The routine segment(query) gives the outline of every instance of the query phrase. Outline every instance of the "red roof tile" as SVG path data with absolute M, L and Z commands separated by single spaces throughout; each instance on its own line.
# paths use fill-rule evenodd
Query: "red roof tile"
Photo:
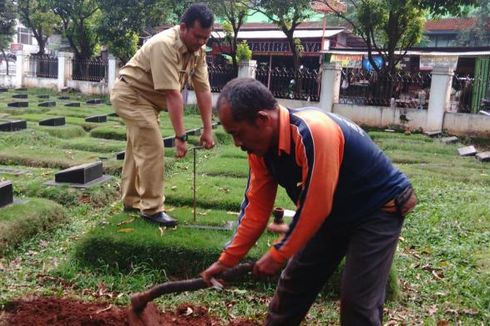
M 453 31 L 462 30 L 474 26 L 476 21 L 475 18 L 447 18 L 443 19 L 428 21 L 425 24 L 425 31 Z

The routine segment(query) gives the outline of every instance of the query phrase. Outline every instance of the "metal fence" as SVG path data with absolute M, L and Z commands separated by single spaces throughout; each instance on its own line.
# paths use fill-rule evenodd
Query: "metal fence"
M 266 85 L 276 98 L 284 98 L 298 100 L 319 101 L 320 89 L 320 77 L 317 70 L 305 68 L 301 68 L 296 71 L 292 68 L 280 67 L 276 67 L 269 69 L 268 65 L 260 65 L 256 71 L 256 79 Z
M 232 65 L 215 65 L 209 64 L 208 67 L 209 79 L 212 92 L 220 92 L 226 83 L 237 76 L 237 72 Z
M 104 60 L 100 58 L 92 58 L 94 59 L 82 60 L 72 60 L 72 80 L 99 82 L 103 80 L 107 80 L 107 76 L 108 64 L 107 60 Z
M 375 72 L 366 72 L 360 69 L 343 69 L 341 74 L 340 95 L 339 103 L 363 105 L 386 106 L 395 106 L 407 108 L 413 108 L 426 109 L 428 106 L 428 100 L 432 75 L 427 72 L 414 73 L 402 72 L 391 74 L 388 73 L 381 75 Z
M 58 78 L 58 58 L 44 54 L 46 55 L 37 55 L 35 54 L 30 56 L 31 62 L 32 71 L 32 75 L 37 77 L 44 78 Z

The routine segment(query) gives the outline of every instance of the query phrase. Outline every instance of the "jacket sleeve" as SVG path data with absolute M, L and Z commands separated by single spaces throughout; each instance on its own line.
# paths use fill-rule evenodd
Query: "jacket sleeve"
M 238 225 L 234 235 L 220 256 L 219 261 L 223 264 L 230 267 L 236 265 L 248 252 L 263 232 L 268 222 L 273 206 L 277 190 L 277 182 L 273 179 L 268 170 L 263 159 L 252 154 L 248 156 L 250 169 L 248 182 L 238 219 Z
M 271 248 L 270 252 L 274 260 L 278 262 L 283 262 L 302 249 L 319 229 L 332 210 L 334 195 L 338 180 L 341 163 L 343 158 L 344 138 L 340 127 L 329 118 L 314 117 L 300 127 L 293 127 L 292 137 L 295 147 L 296 162 L 301 168 L 302 179 L 300 196 L 296 204 L 297 208 L 288 232 L 282 239 Z

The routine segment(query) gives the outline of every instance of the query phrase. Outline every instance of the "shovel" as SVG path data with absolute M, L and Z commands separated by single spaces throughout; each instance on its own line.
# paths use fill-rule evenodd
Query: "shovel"
M 151 301 L 164 294 L 173 293 L 179 293 L 187 291 L 194 291 L 210 287 L 201 277 L 192 279 L 179 281 L 170 281 L 155 286 L 143 292 L 134 294 L 130 297 L 131 305 L 128 312 L 129 324 L 131 326 L 146 326 L 161 325 L 160 314 L 158 310 L 154 304 L 147 304 Z M 226 281 L 230 281 L 253 270 L 254 263 L 250 262 L 251 263 L 242 263 L 220 274 L 218 278 Z M 220 283 L 213 278 L 212 281 L 215 287 L 222 287 Z

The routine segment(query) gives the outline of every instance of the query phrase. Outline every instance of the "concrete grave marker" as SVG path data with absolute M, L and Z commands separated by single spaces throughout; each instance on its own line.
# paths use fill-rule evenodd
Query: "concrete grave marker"
M 50 97 L 50 95 L 46 94 L 43 94 L 36 96 L 40 99 L 49 99 Z
M 19 130 L 26 129 L 27 128 L 27 124 L 26 120 L 12 120 L 14 121 L 9 121 L 3 122 L 5 121 L 0 121 L 0 131 L 11 132 Z
M 58 99 L 61 100 L 68 100 L 71 98 L 68 96 L 59 96 Z
M 26 99 L 28 98 L 28 94 L 15 94 L 11 96 L 13 97 L 11 98 L 18 99 Z
M 69 102 L 71 103 L 67 103 L 63 106 L 68 107 L 80 107 L 80 102 Z
M 87 104 L 102 104 L 103 102 L 103 100 L 101 99 L 89 99 L 91 100 L 87 100 L 86 103 Z
M 16 88 L 15 91 L 23 91 L 21 92 L 27 91 L 27 88 Z
M 441 131 L 427 131 L 423 133 L 426 134 L 424 135 L 431 137 L 437 137 L 441 135 Z
M 39 121 L 39 125 L 42 126 L 62 126 L 66 124 L 65 117 L 53 117 L 55 118 L 50 118 Z
M 57 185 L 68 184 L 72 187 L 79 188 L 85 188 L 97 185 L 106 181 L 110 179 L 111 177 L 103 174 L 103 165 L 101 161 L 96 161 L 98 162 L 89 163 L 76 166 L 60 171 L 55 174 L 55 178 L 54 182 L 48 182 L 45 184 L 52 185 Z
M 116 160 L 124 160 L 125 158 L 125 151 L 121 151 L 121 152 L 116 153 Z
M 173 147 L 175 147 L 175 138 L 173 137 L 165 137 L 167 138 L 163 138 L 164 147 L 168 148 Z
M 463 147 L 457 149 L 460 156 L 471 156 L 476 155 L 477 151 L 473 145 L 469 146 Z
M 113 117 L 118 117 L 118 116 L 116 112 L 112 112 L 108 114 L 108 116 Z
M 29 102 L 25 101 L 20 101 L 22 102 L 14 102 L 8 103 L 8 107 L 12 107 L 23 108 L 28 107 Z
M 458 138 L 454 136 L 450 137 L 444 137 L 440 139 L 441 142 L 445 144 L 451 144 L 456 143 L 458 142 Z
M 100 123 L 107 122 L 107 115 L 94 115 L 96 116 L 92 116 L 85 118 L 86 123 L 87 122 L 91 122 Z
M 4 174 L 13 175 L 17 176 L 25 174 L 29 172 L 28 170 L 22 170 L 6 167 L 0 167 L 0 174 Z
M 12 183 L 9 181 L 2 181 L 4 182 L 0 182 L 0 208 L 8 205 L 13 203 L 13 190 Z
M 477 154 L 476 153 L 476 158 L 481 161 L 484 162 L 489 162 L 490 160 L 490 151 L 486 151 L 488 152 L 481 152 Z
M 39 107 L 54 107 L 56 106 L 56 102 L 52 101 L 46 101 L 48 102 L 43 102 L 38 104 Z
M 0 87 L 0 93 L 4 92 L 8 92 L 8 90 L 9 89 L 5 88 Z

